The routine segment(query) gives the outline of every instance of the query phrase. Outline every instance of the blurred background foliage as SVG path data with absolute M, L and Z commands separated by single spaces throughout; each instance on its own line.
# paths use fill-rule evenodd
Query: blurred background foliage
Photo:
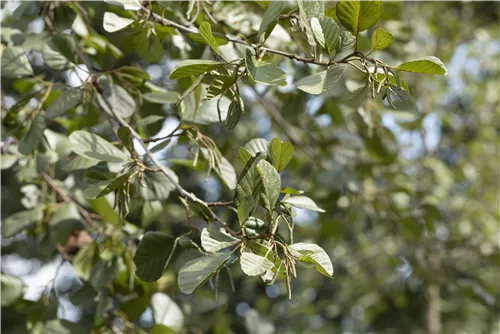
M 112 280 L 112 286 L 80 279 L 83 268 L 75 268 L 60 254 L 69 254 L 70 259 L 96 235 L 84 227 L 78 214 L 66 216 L 64 226 L 55 231 L 34 221 L 26 233 L 2 238 L 2 332 L 7 333 L 90 333 L 134 332 L 239 333 L 499 333 L 500 302 L 499 203 L 499 57 L 500 51 L 499 4 L 495 2 L 384 2 L 384 18 L 377 24 L 394 34 L 394 42 L 387 50 L 377 52 L 377 57 L 391 64 L 430 55 L 438 56 L 447 66 L 448 76 L 402 75 L 412 91 L 412 101 L 395 111 L 383 103 L 368 100 L 358 109 L 345 104 L 347 94 L 357 85 L 355 72 L 321 97 L 307 95 L 290 85 L 268 89 L 261 85 L 240 87 L 247 112 L 231 131 L 218 123 L 199 128 L 214 140 L 224 156 L 240 171 L 236 158 L 237 149 L 251 139 L 276 137 L 293 142 L 296 154 L 283 177 L 283 184 L 306 191 L 326 213 L 319 214 L 298 210 L 296 239 L 314 241 L 331 256 L 335 272 L 333 281 L 311 270 L 299 269 L 299 279 L 292 281 L 294 296 L 289 300 L 283 283 L 267 286 L 259 280 L 234 271 L 235 293 L 231 289 L 228 278 L 223 274 L 219 302 L 208 284 L 190 296 L 180 294 L 176 281 L 177 270 L 197 252 L 183 248 L 162 278 L 156 283 L 141 282 L 127 265 L 109 268 L 102 274 Z M 2 46 L 17 45 L 30 50 L 29 59 L 40 80 L 80 86 L 85 70 L 53 71 L 44 65 L 39 52 L 53 29 L 77 35 L 78 44 L 103 70 L 136 64 L 146 70 L 154 84 L 172 90 L 180 90 L 168 77 L 177 59 L 194 59 L 209 56 L 208 48 L 185 39 L 170 27 L 154 26 L 156 35 L 139 25 L 111 34 L 103 30 L 103 13 L 108 10 L 127 17 L 127 12 L 104 2 L 9 2 L 2 2 Z M 2 79 L 2 220 L 55 194 L 40 175 L 40 171 L 57 171 L 57 178 L 79 204 L 111 221 L 115 215 L 106 199 L 88 202 L 82 197 L 83 171 L 65 173 L 56 166 L 67 148 L 51 144 L 52 149 L 27 156 L 17 156 L 8 150 L 20 130 L 11 128 L 7 112 L 35 84 L 35 79 Z M 173 193 L 169 199 L 155 204 L 133 203 L 126 227 L 109 224 L 104 232 L 119 244 L 105 245 L 112 252 L 118 252 L 128 265 L 142 231 L 159 230 L 176 237 L 188 231 L 184 208 Z M 232 196 L 214 175 L 205 181 L 205 172 L 187 167 L 183 161 L 191 158 L 185 141 L 174 142 L 161 153 L 178 175 L 182 186 L 208 201 L 230 200 Z M 214 20 L 226 23 L 213 27 L 221 32 L 248 32 L 261 21 L 264 2 L 203 2 L 198 24 L 211 13 Z M 86 128 L 96 133 L 113 136 L 110 124 L 92 107 L 77 107 L 71 114 L 48 122 L 49 144 L 75 130 Z M 151 103 L 143 99 L 138 119 L 157 114 L 156 121 L 144 127 L 144 135 L 150 137 L 169 133 L 179 122 L 175 105 Z M 301 53 L 285 22 L 266 43 L 277 49 Z M 314 67 L 273 56 L 293 81 L 309 75 Z M 170 19 L 185 23 L 189 2 L 158 2 Z M 64 89 L 57 83 L 47 99 L 50 104 Z M 371 30 L 361 35 L 360 48 L 368 49 Z M 29 100 L 18 113 L 38 107 L 37 101 Z M 220 48 L 224 54 L 232 53 L 230 44 Z M 204 223 L 192 217 L 188 224 L 196 226 Z M 227 212 L 220 211 L 221 217 L 231 219 Z M 59 241 L 63 252 L 54 246 Z

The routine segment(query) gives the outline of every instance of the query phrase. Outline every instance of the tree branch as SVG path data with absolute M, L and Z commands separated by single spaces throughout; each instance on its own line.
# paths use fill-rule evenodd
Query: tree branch
M 326 67 L 332 65 L 340 63 L 338 62 L 331 61 L 329 62 L 325 62 L 319 61 L 313 58 L 306 58 L 295 54 L 282 51 L 266 47 L 259 46 L 256 44 L 250 44 L 243 40 L 238 38 L 227 37 L 230 42 L 243 45 L 250 47 L 256 51 L 264 51 L 268 53 L 280 55 L 287 58 L 301 62 L 313 64 Z M 176 28 L 180 31 L 190 33 L 198 34 L 200 32 L 195 29 L 187 27 L 162 17 L 151 10 L 143 6 L 141 10 L 149 16 L 156 22 L 162 25 Z

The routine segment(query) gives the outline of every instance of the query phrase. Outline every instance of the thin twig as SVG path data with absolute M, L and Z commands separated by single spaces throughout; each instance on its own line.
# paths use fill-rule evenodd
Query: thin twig
M 57 184 L 46 172 L 40 172 L 42 177 L 58 194 L 65 202 L 74 204 L 82 217 L 83 217 L 86 223 L 94 229 L 98 227 L 91 217 L 90 213 L 76 202 L 61 188 Z

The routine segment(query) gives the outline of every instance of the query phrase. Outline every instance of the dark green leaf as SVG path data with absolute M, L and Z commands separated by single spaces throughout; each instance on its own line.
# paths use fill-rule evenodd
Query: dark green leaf
M 75 107 L 81 103 L 83 98 L 83 91 L 79 88 L 72 88 L 62 93 L 54 102 L 53 101 L 47 109 L 47 118 L 53 118 L 62 115 L 67 111 Z
M 209 60 L 185 60 L 177 63 L 173 71 L 171 73 L 169 78 L 173 80 L 191 76 L 198 76 L 203 74 L 207 72 L 219 68 L 225 64 L 217 61 Z
M 134 256 L 134 262 L 136 266 L 136 275 L 144 281 L 151 282 L 158 280 L 162 275 L 168 264 L 168 260 L 171 254 L 174 250 L 174 239 L 161 232 L 147 232 L 142 239 Z
M 284 7 L 284 1 L 271 1 L 263 17 L 258 31 L 259 41 L 260 43 L 264 43 L 271 33 L 275 25 L 276 25 L 277 19 Z

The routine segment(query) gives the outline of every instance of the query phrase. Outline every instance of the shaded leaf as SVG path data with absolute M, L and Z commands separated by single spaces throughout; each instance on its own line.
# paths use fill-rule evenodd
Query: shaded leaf
M 74 258 L 72 264 L 75 270 L 75 273 L 80 277 L 85 280 L 89 279 L 96 261 L 97 261 L 98 257 L 98 244 L 95 242 L 90 242 L 80 250 Z
M 183 265 L 179 272 L 178 279 L 179 288 L 183 293 L 190 294 L 193 292 L 199 287 L 205 283 L 214 275 L 218 272 L 227 261 L 231 255 L 229 251 L 228 253 L 219 253 L 203 256 L 189 261 Z
M 42 207 L 36 207 L 35 209 L 18 212 L 9 216 L 6 218 L 2 219 L 2 223 L 1 228 L 2 232 L 2 236 L 7 238 L 15 235 L 33 226 L 37 223 L 42 221 L 43 217 L 43 211 Z
M 60 95 L 55 101 L 51 103 L 47 109 L 47 118 L 53 118 L 59 116 L 63 114 L 67 111 L 75 107 L 81 103 L 83 98 L 83 91 L 79 88 L 71 88 Z
M 345 70 L 345 67 L 340 67 L 336 66 L 334 67 L 330 67 L 328 70 L 313 74 L 304 78 L 303 78 L 296 83 L 297 88 L 307 93 L 311 94 L 318 95 L 326 91 L 336 84 L 343 74 Z
M 261 61 L 257 61 L 252 54 L 250 50 L 247 50 L 245 59 L 246 67 L 250 75 L 255 82 L 264 84 L 269 85 L 286 85 L 286 73 L 277 66 L 273 64 Z
M 261 198 L 263 202 L 263 206 L 267 209 L 269 213 L 272 213 L 280 194 L 281 184 L 281 180 L 279 175 L 275 168 L 271 164 L 265 160 L 261 160 L 257 165 L 257 170 L 262 180 L 262 187 Z
M 114 146 L 106 140 L 97 135 L 81 130 L 72 132 L 69 138 L 71 145 L 71 149 L 77 154 L 86 158 L 102 161 L 118 163 L 128 160 L 128 155 Z
M 150 102 L 154 103 L 165 104 L 172 104 L 177 102 L 179 98 L 179 94 L 176 92 L 149 92 L 144 94 L 143 93 L 143 98 Z M 155 115 L 150 115 L 153 116 L 157 116 Z
M 311 18 L 311 25 L 312 31 L 318 43 L 323 50 L 329 55 L 336 49 L 339 42 L 340 34 L 340 28 L 334 20 L 329 17 L 324 16 L 319 18 Z
M 9 78 L 15 78 L 23 76 L 28 76 L 33 74 L 33 70 L 29 62 L 27 55 L 22 47 L 16 47 L 12 46 L 4 49 L 1 58 L 1 76 Z
M 191 76 L 198 76 L 207 72 L 219 68 L 225 64 L 217 61 L 209 60 L 185 60 L 177 63 L 170 75 L 170 79 L 175 80 L 173 79 L 178 79 Z
M 169 257 L 174 250 L 174 239 L 164 233 L 155 231 L 151 231 L 146 233 L 140 242 L 134 257 L 134 262 L 136 266 L 136 275 L 143 280 L 147 282 L 152 282 L 157 280 L 161 277 L 167 266 Z
M 277 19 L 284 7 L 284 1 L 270 1 L 267 9 L 262 19 L 258 32 L 259 42 L 264 43 L 268 38 L 277 22 Z
M 201 244 L 204 249 L 208 252 L 212 252 L 213 253 L 236 244 L 241 241 L 240 240 L 228 234 L 223 227 L 217 227 L 212 224 L 207 228 L 204 228 L 201 233 Z
M 122 118 L 126 118 L 130 117 L 134 114 L 136 107 L 135 101 L 124 88 L 118 85 L 110 83 L 106 81 L 101 81 L 102 90 L 102 94 L 96 94 L 97 101 L 102 109 L 112 116 L 114 117 L 113 112 Z
M 11 305 L 21 298 L 23 297 L 25 290 L 25 286 L 23 282 L 19 279 L 15 277 L 3 274 L 0 276 L 1 288 L 1 306 L 6 307 Z

